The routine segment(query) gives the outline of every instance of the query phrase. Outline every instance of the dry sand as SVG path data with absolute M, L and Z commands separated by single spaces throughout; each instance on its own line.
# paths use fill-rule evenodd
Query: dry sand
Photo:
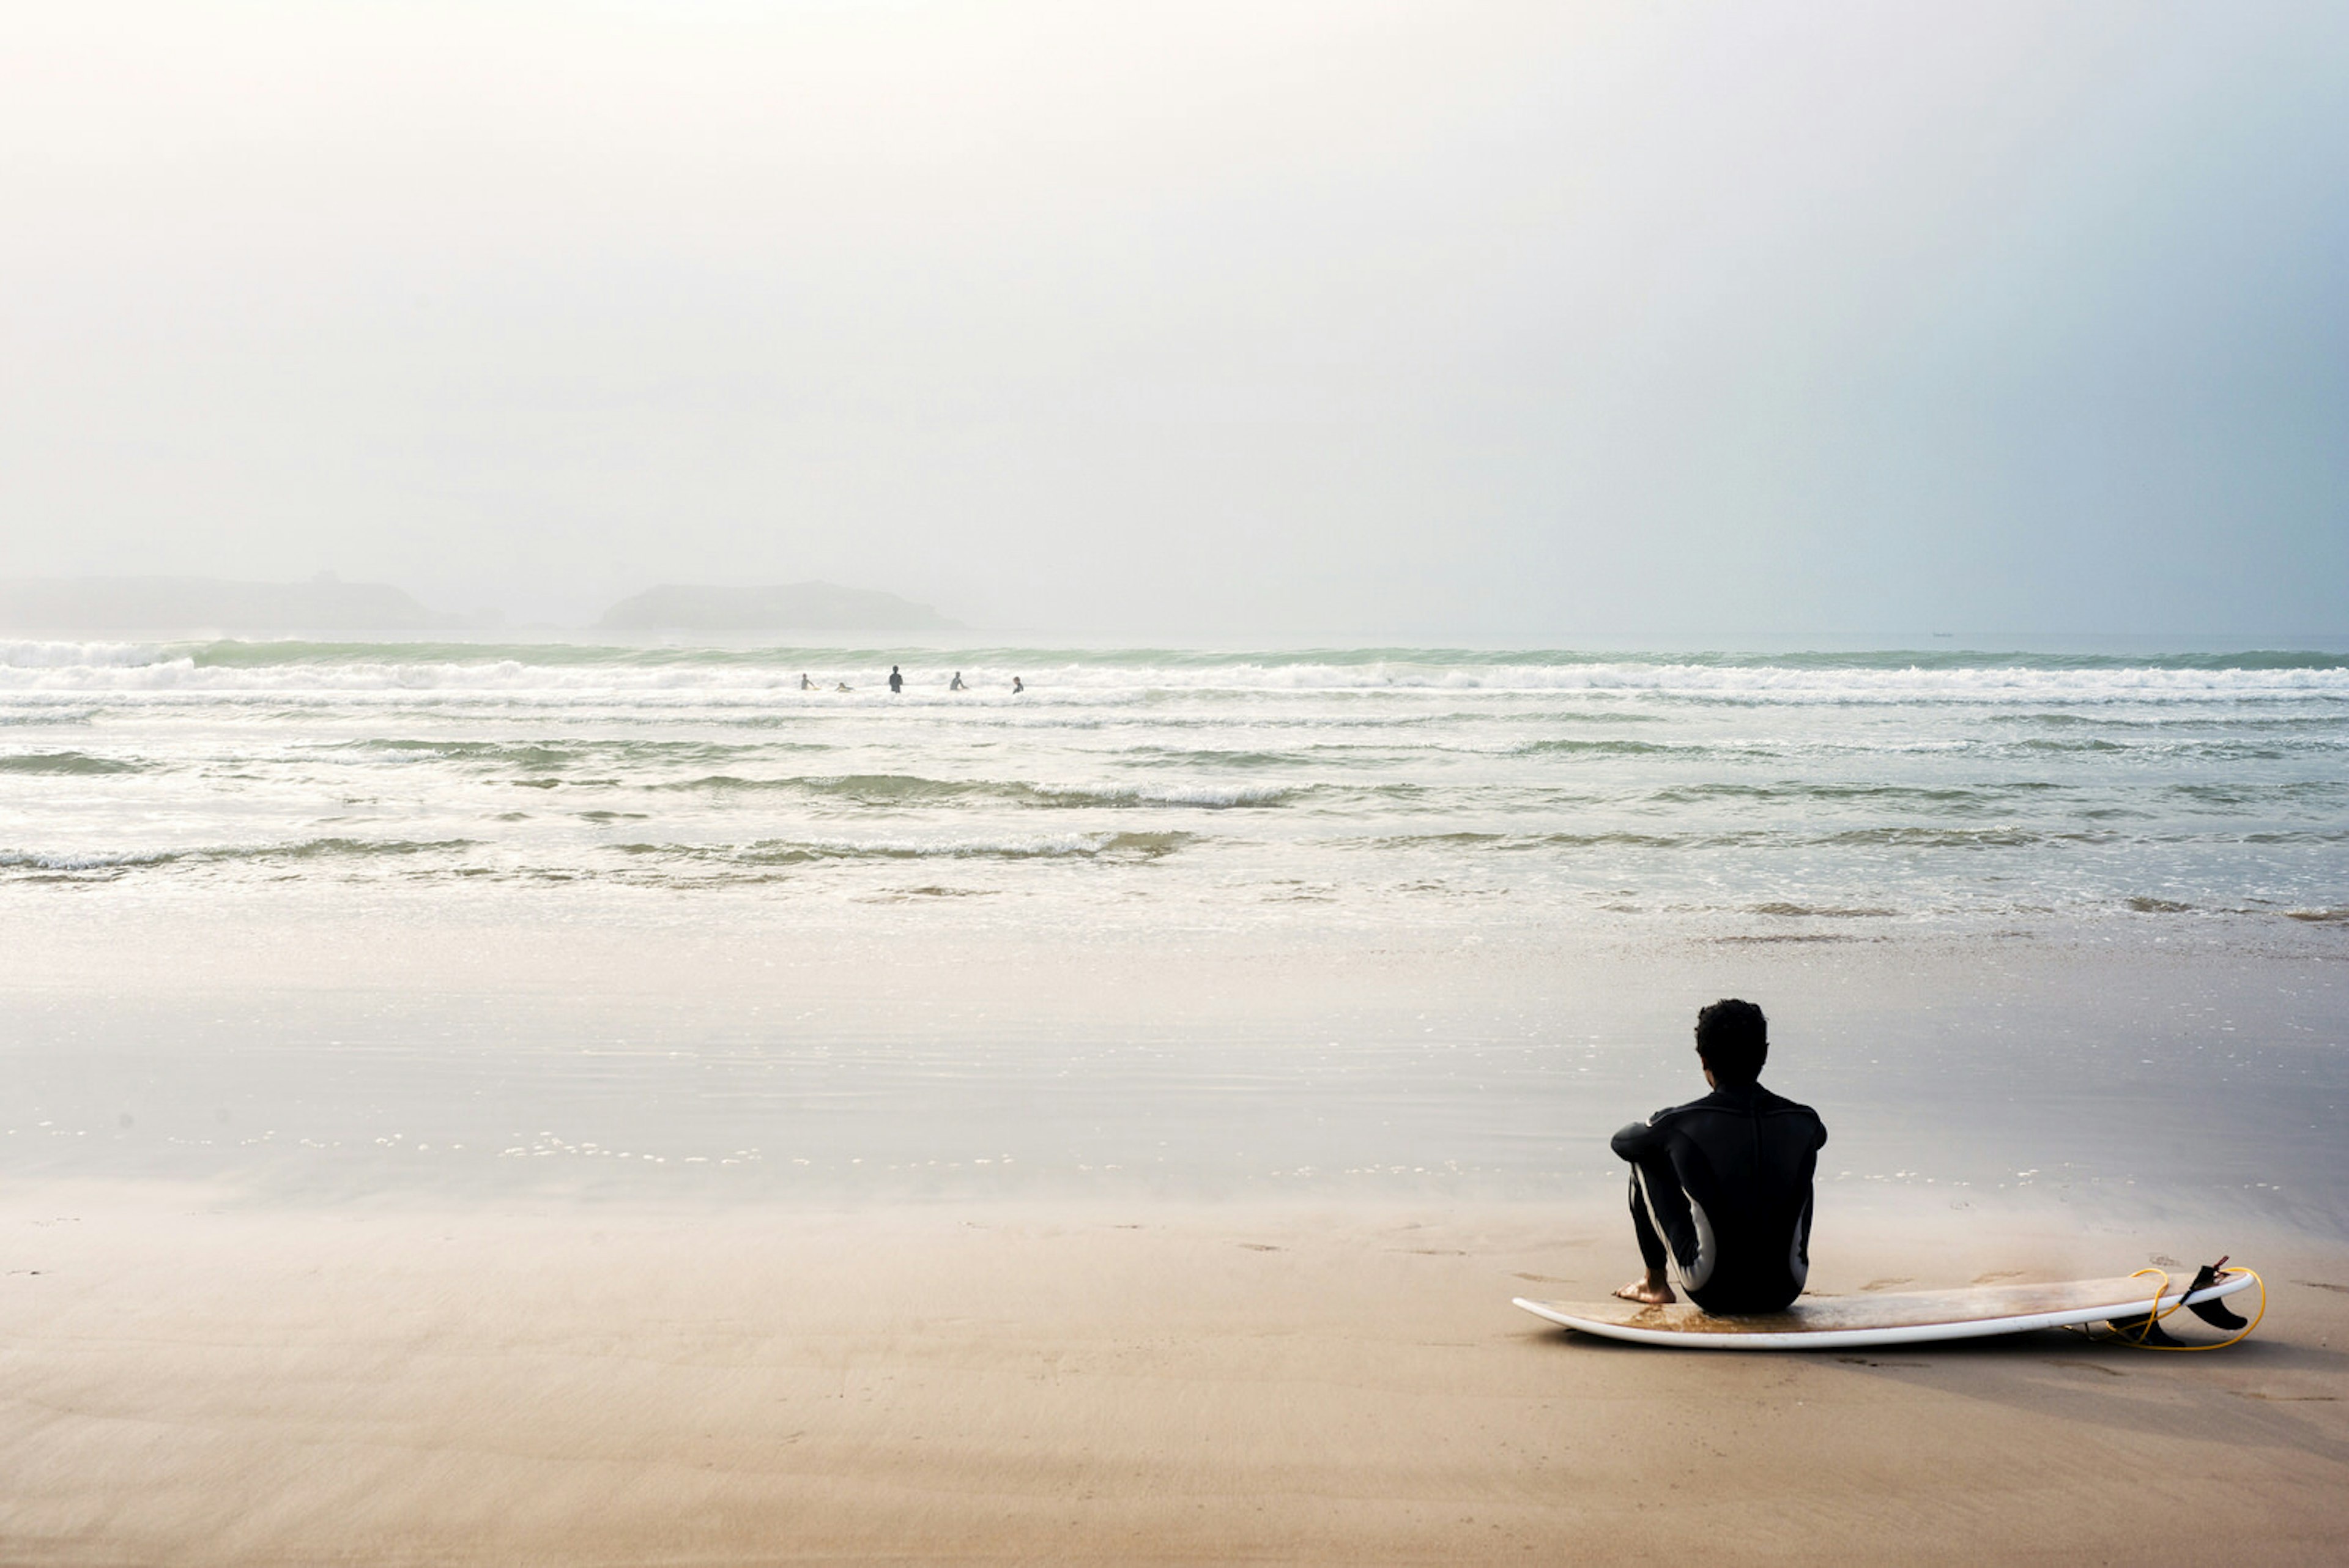
M 1592 1296 L 1630 1272 L 1616 1216 L 1506 1207 L 1400 1211 L 1165 1206 L 661 1212 L 595 1207 L 296 1210 L 222 1205 L 218 1191 L 51 1185 L 14 1192 L 0 1208 L 0 1560 L 9 1563 L 1544 1563 L 1704 1554 L 1713 1561 L 2136 1563 L 2174 1559 L 2191 1542 L 2239 1562 L 2334 1562 L 2349 1557 L 2349 1253 L 2314 1241 L 2236 1245 L 2273 1283 L 2269 1322 L 2250 1344 L 2209 1356 L 2141 1353 L 2054 1335 L 1873 1355 L 1725 1355 L 1651 1352 L 1574 1339 L 1509 1307 L 1510 1295 Z M 1976 1230 L 1929 1268 L 1883 1215 L 1846 1222 L 1813 1279 L 1825 1291 L 1955 1282 L 2003 1271 L 2126 1272 L 2175 1237 Z

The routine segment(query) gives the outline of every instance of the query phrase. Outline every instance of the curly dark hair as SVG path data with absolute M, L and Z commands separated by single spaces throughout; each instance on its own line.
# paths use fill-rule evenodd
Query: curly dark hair
M 1701 1009 L 1695 1028 L 1696 1048 L 1705 1066 L 1724 1085 L 1750 1084 L 1757 1080 L 1768 1055 L 1767 1022 L 1759 1006 L 1739 999 L 1723 999 Z

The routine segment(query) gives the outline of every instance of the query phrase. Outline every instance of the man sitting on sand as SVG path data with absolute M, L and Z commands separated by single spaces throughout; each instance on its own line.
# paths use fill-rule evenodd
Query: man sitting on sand
M 1780 1312 L 1801 1293 L 1806 1277 L 1816 1155 L 1827 1139 L 1825 1127 L 1814 1110 L 1765 1091 L 1757 1080 L 1767 1055 L 1766 1019 L 1755 1004 L 1728 998 L 1700 1010 L 1695 1045 L 1712 1095 L 1625 1127 L 1612 1137 L 1613 1152 L 1632 1165 L 1630 1207 L 1647 1274 L 1613 1293 L 1633 1302 L 1660 1304 L 1677 1300 L 1667 1277 L 1668 1256 L 1691 1299 L 1708 1314 L 1734 1314 Z

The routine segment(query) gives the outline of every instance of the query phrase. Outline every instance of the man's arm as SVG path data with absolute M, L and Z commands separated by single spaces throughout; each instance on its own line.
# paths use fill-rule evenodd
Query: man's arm
M 1636 1235 L 1646 1268 L 1645 1275 L 1619 1288 L 1613 1294 L 1627 1300 L 1649 1305 L 1669 1304 L 1677 1299 L 1671 1286 L 1667 1269 L 1668 1247 L 1651 1213 L 1644 1172 L 1661 1163 L 1669 1164 L 1666 1135 L 1652 1122 L 1635 1122 L 1621 1128 L 1609 1142 L 1614 1154 L 1635 1166 L 1630 1184 L 1630 1208 Z
M 1651 1122 L 1637 1122 L 1628 1125 L 1617 1132 L 1610 1140 L 1610 1147 L 1618 1157 L 1629 1162 L 1636 1163 L 1649 1156 L 1661 1151 L 1664 1146 L 1661 1134 Z

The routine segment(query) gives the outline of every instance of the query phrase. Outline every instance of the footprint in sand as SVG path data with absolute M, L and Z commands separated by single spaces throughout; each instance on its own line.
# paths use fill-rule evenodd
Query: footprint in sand
M 1542 1283 L 1565 1284 L 1573 1282 L 1565 1279 L 1528 1272 L 1514 1272 L 1511 1277 L 1526 1282 Z
M 2051 1361 L 2052 1366 L 2091 1371 L 2109 1376 L 2124 1377 L 2128 1375 L 2120 1369 L 2094 1363 L 2073 1360 Z
M 2335 1283 L 2302 1280 L 2292 1282 L 2296 1284 L 2339 1293 L 2349 1294 L 2349 1287 Z
M 2023 1278 L 2023 1271 L 1994 1271 L 1977 1275 L 1970 1282 L 1974 1285 L 1984 1285 L 1995 1283 L 2002 1281 Z
M 1283 1249 L 1276 1245 L 1260 1243 L 1238 1243 L 1243 1249 L 1268 1252 L 1278 1251 Z
M 1888 1277 L 1868 1282 L 1860 1288 L 1865 1291 L 1873 1292 L 1884 1290 L 1893 1286 L 1913 1282 L 1913 1277 Z

